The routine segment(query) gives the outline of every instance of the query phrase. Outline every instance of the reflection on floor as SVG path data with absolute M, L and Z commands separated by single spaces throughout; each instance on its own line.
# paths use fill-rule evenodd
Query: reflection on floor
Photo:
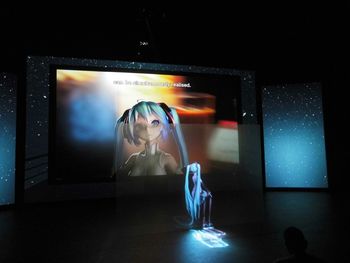
M 190 230 L 190 231 L 195 239 L 205 245 L 211 248 L 220 248 L 229 246 L 223 239 L 224 235 L 216 235 L 218 234 L 211 232 L 213 231 L 208 231 L 205 229 L 201 230 Z
M 169 198 L 141 200 L 134 199 L 86 201 L 28 205 L 18 210 L 0 210 L 0 262 L 82 262 L 86 263 L 125 262 L 271 262 L 275 259 L 288 254 L 284 246 L 282 234 L 285 228 L 292 225 L 302 229 L 309 243 L 308 252 L 331 262 L 350 262 L 346 244 L 343 240 L 348 237 L 348 226 L 349 218 L 345 199 L 326 193 L 280 192 L 271 192 L 264 195 L 264 213 L 254 213 L 246 215 L 247 221 L 238 220 L 230 224 L 221 218 L 224 214 L 220 207 L 213 209 L 214 226 L 226 232 L 226 236 L 222 239 L 228 246 L 219 248 L 207 246 L 195 239 L 191 230 L 173 222 L 182 217 L 183 204 Z M 244 211 L 226 210 L 228 218 L 240 217 Z M 227 204 L 231 200 L 224 200 L 222 195 L 221 202 Z M 215 199 L 219 202 L 220 196 Z

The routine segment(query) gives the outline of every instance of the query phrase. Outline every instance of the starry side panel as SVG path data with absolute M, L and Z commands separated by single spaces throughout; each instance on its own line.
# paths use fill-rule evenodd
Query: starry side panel
M 276 86 L 267 86 L 263 88 L 262 98 L 263 114 L 263 122 L 265 161 L 266 187 L 277 188 L 327 188 L 328 184 L 325 147 L 323 117 L 321 85 L 317 83 L 292 85 Z
M 13 204 L 15 200 L 15 159 L 16 137 L 16 77 L 12 75 L 4 73 L 0 73 L 0 205 L 6 205 Z

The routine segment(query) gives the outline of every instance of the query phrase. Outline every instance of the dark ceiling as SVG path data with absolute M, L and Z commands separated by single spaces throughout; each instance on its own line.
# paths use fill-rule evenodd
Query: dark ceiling
M 74 6 L 63 6 L 55 4 L 35 7 L 18 8 L 14 6 L 1 9 L 1 22 L 4 26 L 1 56 L 7 63 L 2 62 L 1 67 L 16 70 L 11 59 L 28 54 L 82 57 L 182 64 L 193 64 L 207 66 L 230 67 L 258 70 L 262 70 L 266 76 L 273 74 L 273 80 L 278 75 L 283 80 L 290 77 L 287 72 L 293 69 L 294 73 L 317 78 L 317 71 L 328 70 L 337 63 L 338 58 L 345 49 L 346 29 L 347 7 L 325 4 L 312 5 L 280 4 L 251 4 L 235 3 L 225 6 L 177 6 L 162 8 L 139 7 L 129 8 L 114 6 L 98 6 L 94 5 Z M 278 74 L 273 73 L 278 69 Z

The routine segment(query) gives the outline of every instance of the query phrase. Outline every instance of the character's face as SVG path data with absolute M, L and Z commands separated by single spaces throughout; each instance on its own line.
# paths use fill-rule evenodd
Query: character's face
M 141 139 L 146 142 L 152 142 L 158 139 L 158 138 L 161 134 L 163 127 L 162 123 L 160 121 L 159 117 L 153 114 L 146 119 L 142 117 L 139 116 L 134 125 L 134 127 L 135 135 L 139 137 Z

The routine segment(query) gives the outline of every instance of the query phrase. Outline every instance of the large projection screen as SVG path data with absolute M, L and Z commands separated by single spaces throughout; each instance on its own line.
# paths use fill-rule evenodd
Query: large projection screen
M 184 89 L 188 88 L 185 84 L 197 82 L 196 78 L 204 79 L 213 76 L 222 81 L 229 79 L 235 83 L 239 80 L 240 86 L 236 103 L 240 107 L 235 113 L 233 100 L 230 107 L 225 107 L 233 110 L 228 117 L 229 122 L 225 122 L 226 116 L 222 117 L 221 121 L 214 116 L 213 121 L 208 123 L 208 128 L 210 125 L 219 126 L 223 129 L 234 128 L 233 119 L 239 120 L 237 130 L 239 141 L 239 155 L 231 158 L 233 163 L 239 161 L 240 169 L 245 173 L 254 174 L 254 176 L 247 177 L 257 190 L 261 188 L 261 174 L 258 155 L 253 156 L 251 152 L 260 153 L 260 147 L 259 140 L 253 140 L 251 136 L 259 138 L 256 114 L 256 102 L 254 72 L 236 70 L 174 65 L 85 59 L 46 57 L 28 57 L 27 82 L 27 113 L 26 146 L 25 195 L 25 202 L 47 201 L 72 199 L 112 197 L 119 193 L 121 189 L 116 189 L 115 181 L 109 179 L 111 166 L 109 159 L 104 172 L 98 174 L 92 173 L 86 177 L 80 176 L 66 178 L 51 174 L 53 166 L 57 162 L 49 153 L 53 148 L 56 153 L 57 148 L 51 147 L 52 143 L 51 138 L 57 138 L 57 136 L 51 137 L 53 131 L 57 133 L 57 114 L 52 114 L 53 103 L 57 103 L 56 85 L 61 83 L 57 82 L 57 70 L 73 70 L 88 72 L 93 72 L 101 74 L 118 72 L 146 74 L 154 74 L 160 76 L 168 75 L 192 79 L 191 81 L 176 81 L 172 83 L 182 83 Z M 99 126 L 104 125 L 102 119 L 94 119 L 98 124 L 95 129 L 83 135 L 78 133 L 82 123 L 77 123 L 76 129 L 68 129 L 74 133 L 67 133 L 66 139 L 73 135 L 75 142 L 82 143 L 86 138 L 98 141 L 94 136 L 99 133 L 100 143 L 105 139 L 112 140 L 111 136 L 108 132 L 101 137 Z M 154 185 L 162 178 L 158 177 L 150 182 L 143 180 L 142 185 L 149 184 Z M 217 185 L 213 182 L 214 188 L 219 189 L 226 185 L 230 188 L 230 184 L 224 184 L 224 180 Z M 106 114 L 104 121 L 109 118 L 110 111 L 107 106 L 102 109 Z M 245 181 L 235 185 L 236 189 L 243 185 L 249 188 L 249 182 Z M 72 82 L 76 81 L 66 74 L 64 79 Z M 130 190 L 138 192 L 137 182 Z M 214 146 L 212 154 L 217 155 L 217 150 Z M 161 102 L 162 98 L 156 98 L 157 102 Z M 174 151 L 174 159 L 179 158 Z M 207 90 L 217 88 L 208 86 Z M 101 97 L 100 103 L 107 98 Z M 117 81 L 110 85 L 119 85 Z M 204 90 L 197 93 L 209 93 Z M 56 127 L 51 127 L 52 123 L 56 123 Z M 198 161 L 196 157 L 189 161 Z M 180 192 L 180 188 L 171 183 Z M 107 121 L 108 125 L 115 123 Z M 69 107 L 59 109 L 73 109 Z M 76 108 L 75 114 L 80 111 Z M 217 102 L 220 107 L 224 105 Z M 251 169 L 256 166 L 256 171 Z M 121 110 L 113 118 L 119 115 Z M 184 131 L 187 124 L 184 123 Z M 83 99 L 89 100 L 88 96 Z M 97 103 L 96 107 L 101 108 Z M 160 181 L 160 185 L 165 183 Z

